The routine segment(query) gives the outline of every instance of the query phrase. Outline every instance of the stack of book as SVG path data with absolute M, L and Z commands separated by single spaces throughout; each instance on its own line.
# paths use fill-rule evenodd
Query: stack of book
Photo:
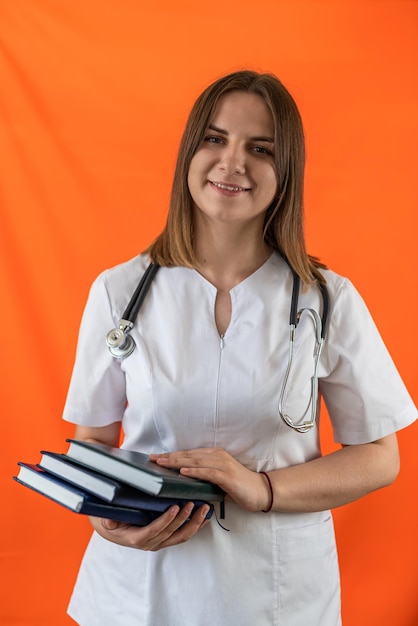
M 12 477 L 19 483 L 77 513 L 106 518 L 140 526 L 150 523 L 174 504 L 184 506 L 186 502 L 193 501 L 196 508 L 205 502 L 211 507 L 206 518 L 212 517 L 214 501 L 223 502 L 225 494 L 217 485 L 182 475 L 178 471 L 162 467 L 150 461 L 147 455 L 139 452 L 120 449 L 102 444 L 68 439 L 69 445 L 66 454 L 47 451 L 41 451 L 41 458 L 39 464 L 30 464 L 19 462 L 19 475 Z

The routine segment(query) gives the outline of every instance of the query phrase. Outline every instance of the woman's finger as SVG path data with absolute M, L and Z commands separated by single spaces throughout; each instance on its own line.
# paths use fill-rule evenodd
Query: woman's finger
M 206 516 L 209 510 L 209 505 L 203 505 L 195 511 L 190 519 L 187 523 L 183 523 L 178 529 L 165 539 L 159 542 L 155 548 L 149 548 L 153 551 L 186 542 L 190 539 L 207 523 Z M 161 537 L 157 538 L 161 540 Z

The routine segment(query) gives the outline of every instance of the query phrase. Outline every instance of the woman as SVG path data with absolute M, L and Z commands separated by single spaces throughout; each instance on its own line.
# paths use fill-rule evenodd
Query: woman
M 330 510 L 393 482 L 400 466 L 395 432 L 415 421 L 416 411 L 364 305 L 350 282 L 323 267 L 306 253 L 303 231 L 304 138 L 300 116 L 291 96 L 275 76 L 244 71 L 227 75 L 209 86 L 194 104 L 180 147 L 166 228 L 145 253 L 102 274 L 93 284 L 81 326 L 78 351 L 64 416 L 76 425 L 75 438 L 118 446 L 123 427 L 123 447 L 148 452 L 156 463 L 218 484 L 227 492 L 225 530 L 213 521 L 206 522 L 207 505 L 197 510 L 185 526 L 191 507 L 174 507 L 147 527 L 135 527 L 95 518 L 91 520 L 95 531 L 86 552 L 68 613 L 82 626 L 180 625 L 263 626 L 335 626 L 341 623 L 338 565 Z M 318 365 L 319 389 L 326 402 L 340 449 L 322 458 L 313 407 L 309 407 L 315 358 L 315 313 L 303 312 L 296 331 L 293 372 L 287 377 L 289 316 L 294 274 L 302 280 L 298 307 L 324 313 L 320 285 L 326 284 L 330 300 L 328 330 Z M 127 359 L 114 359 L 105 346 L 105 335 L 119 320 L 149 260 L 161 265 L 131 332 L 137 346 Z M 302 433 L 288 426 L 304 424 Z M 286 393 L 280 393 L 286 376 Z

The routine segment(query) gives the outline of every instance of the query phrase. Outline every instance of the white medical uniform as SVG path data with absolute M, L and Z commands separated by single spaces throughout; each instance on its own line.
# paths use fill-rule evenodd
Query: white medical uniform
M 302 435 L 284 425 L 278 414 L 278 400 L 288 360 L 289 320 L 292 276 L 285 262 L 275 252 L 258 270 L 231 290 L 232 317 L 224 338 L 220 338 L 214 321 L 215 287 L 194 270 L 178 267 L 159 269 L 131 333 L 137 345 L 133 354 L 124 360 L 113 359 L 104 343 L 107 332 L 117 324 L 148 262 L 142 255 L 103 273 L 93 284 L 81 326 L 76 361 L 64 414 L 65 420 L 87 426 L 102 426 L 121 420 L 124 432 L 123 448 L 155 453 L 201 447 L 222 446 L 251 471 L 267 471 L 305 462 L 320 456 L 318 429 Z M 153 553 L 117 546 L 94 533 L 84 557 L 68 612 L 81 626 L 337 626 L 340 622 L 339 574 L 332 519 L 329 511 L 314 513 L 247 512 L 226 501 L 225 531 L 214 519 L 187 543 Z M 331 300 L 329 331 L 319 367 L 320 390 L 328 407 L 337 442 L 357 445 L 375 440 L 411 424 L 416 418 L 415 408 L 361 298 L 349 282 L 330 271 L 324 271 Z M 309 400 L 313 366 L 314 330 L 310 316 L 304 313 L 298 327 L 295 352 L 295 374 L 290 381 L 285 410 L 297 421 Z M 301 293 L 299 307 L 312 307 L 321 312 L 322 302 L 317 286 Z

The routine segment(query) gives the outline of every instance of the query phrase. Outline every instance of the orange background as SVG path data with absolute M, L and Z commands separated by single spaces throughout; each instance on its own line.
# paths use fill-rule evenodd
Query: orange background
M 101 270 L 134 256 L 155 236 L 164 223 L 178 141 L 191 104 L 203 88 L 220 74 L 244 67 L 273 71 L 283 80 L 297 100 L 305 122 L 307 141 L 307 236 L 310 252 L 321 257 L 335 270 L 350 277 L 362 293 L 412 395 L 417 399 L 417 334 L 413 332 L 417 305 L 417 205 L 418 3 L 410 1 L 332 1 L 231 0 L 227 2 L 108 0 L 0 0 L 0 249 L 2 429 L 1 476 L 1 556 L 0 624 L 24 626 L 64 626 L 73 623 L 65 614 L 66 605 L 89 532 L 88 522 L 12 482 L 17 461 L 38 462 L 40 449 L 63 451 L 73 428 L 60 419 L 72 366 L 80 318 L 91 281 Z M 342 570 L 344 626 L 412 626 L 418 623 L 417 425 L 399 434 L 402 459 L 402 473 L 394 485 L 335 512 Z M 326 451 L 332 447 L 329 427 L 322 425 Z

